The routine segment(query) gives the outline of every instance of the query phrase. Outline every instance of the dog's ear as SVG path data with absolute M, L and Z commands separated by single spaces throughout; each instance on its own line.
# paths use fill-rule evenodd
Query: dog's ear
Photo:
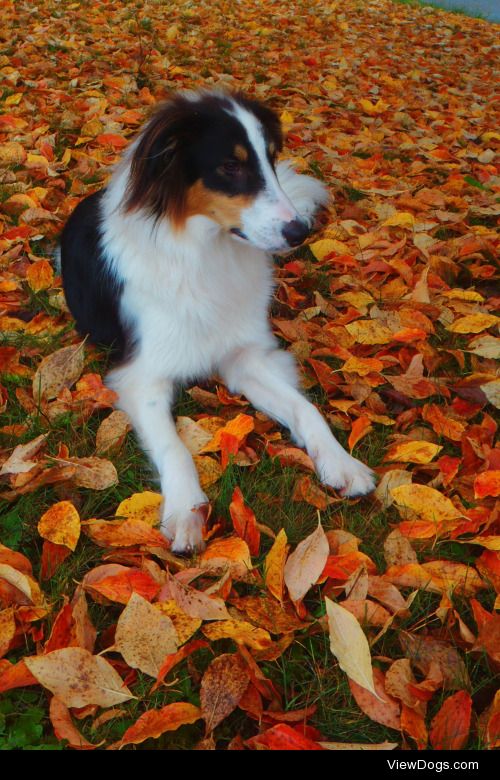
M 144 208 L 156 221 L 166 216 L 176 221 L 184 212 L 189 183 L 186 178 L 186 168 L 184 164 L 185 151 L 195 131 L 196 114 L 187 99 L 174 98 L 156 111 L 141 133 L 133 149 L 130 164 L 130 172 L 124 204 L 126 212 Z

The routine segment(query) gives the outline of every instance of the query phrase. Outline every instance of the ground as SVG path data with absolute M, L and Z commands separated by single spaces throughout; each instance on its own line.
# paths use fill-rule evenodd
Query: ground
M 500 470 L 497 430 L 498 225 L 500 180 L 495 162 L 500 139 L 492 95 L 498 25 L 390 0 L 286 3 L 48 2 L 4 3 L 0 48 L 2 113 L 0 117 L 0 411 L 0 745 L 3 749 L 95 745 L 185 748 L 318 747 L 320 743 L 387 743 L 402 748 L 483 748 L 498 745 L 500 703 L 494 680 L 499 664 L 497 598 L 500 577 L 497 506 Z M 279 264 L 272 314 L 275 333 L 300 362 L 304 386 L 345 446 L 376 470 L 380 484 L 374 496 L 348 501 L 323 488 L 285 432 L 216 382 L 182 391 L 176 409 L 182 434 L 193 451 L 212 504 L 206 557 L 189 563 L 172 555 L 156 532 L 158 484 L 123 417 L 111 415 L 114 397 L 102 384 L 109 357 L 74 333 L 52 258 L 60 228 L 81 198 L 101 188 L 122 150 L 157 102 L 178 89 L 204 86 L 237 88 L 269 103 L 280 115 L 286 136 L 285 153 L 297 167 L 326 181 L 334 200 L 310 244 Z M 135 699 L 123 694 L 117 711 L 87 688 L 77 702 L 67 689 L 75 685 L 76 655 L 86 664 L 106 652 L 106 674 L 119 673 Z M 180 651 L 164 650 L 174 667 L 151 692 L 160 665 L 126 648 L 139 613 Z M 352 642 L 365 660 L 345 658 L 334 626 L 354 614 Z M 201 626 L 182 597 L 185 582 L 191 598 L 222 612 Z M 57 659 L 59 680 L 50 682 L 38 659 Z M 147 504 L 134 512 L 121 502 L 135 493 Z M 374 682 L 385 704 L 366 690 Z

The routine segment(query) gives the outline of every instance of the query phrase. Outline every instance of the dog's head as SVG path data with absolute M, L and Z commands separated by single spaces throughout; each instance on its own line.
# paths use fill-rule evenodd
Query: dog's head
M 125 208 L 130 211 L 144 209 L 157 220 L 167 217 L 176 230 L 183 230 L 189 218 L 200 215 L 216 223 L 235 238 L 267 251 L 278 252 L 300 245 L 309 233 L 310 222 L 300 215 L 279 184 L 275 169 L 277 156 L 282 147 L 282 134 L 279 119 L 274 112 L 260 103 L 240 95 L 201 92 L 180 94 L 161 106 L 143 130 L 131 150 L 131 164 Z

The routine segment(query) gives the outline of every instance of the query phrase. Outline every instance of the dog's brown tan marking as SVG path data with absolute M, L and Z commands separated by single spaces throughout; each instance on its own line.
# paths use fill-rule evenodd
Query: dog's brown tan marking
M 243 209 L 250 208 L 255 196 L 241 195 L 230 196 L 205 187 L 201 179 L 194 183 L 187 192 L 185 210 L 176 221 L 176 228 L 181 230 L 190 216 L 202 215 L 214 220 L 225 229 L 241 228 L 241 213 Z
M 249 155 L 248 150 L 244 146 L 240 144 L 236 144 L 233 151 L 235 158 L 242 162 L 247 162 Z

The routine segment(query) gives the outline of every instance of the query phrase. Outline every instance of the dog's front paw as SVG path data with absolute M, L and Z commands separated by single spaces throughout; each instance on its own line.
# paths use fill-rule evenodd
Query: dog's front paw
M 197 552 L 201 552 L 205 546 L 203 539 L 203 528 L 207 514 L 205 504 L 195 506 L 190 509 L 171 511 L 165 506 L 160 529 L 163 535 L 172 542 L 172 552 L 183 555 L 191 555 Z
M 316 468 L 321 481 L 339 491 L 342 496 L 351 497 L 366 495 L 374 490 L 376 482 L 375 474 L 370 468 L 345 452 L 340 453 L 335 452 L 321 455 L 316 462 Z

